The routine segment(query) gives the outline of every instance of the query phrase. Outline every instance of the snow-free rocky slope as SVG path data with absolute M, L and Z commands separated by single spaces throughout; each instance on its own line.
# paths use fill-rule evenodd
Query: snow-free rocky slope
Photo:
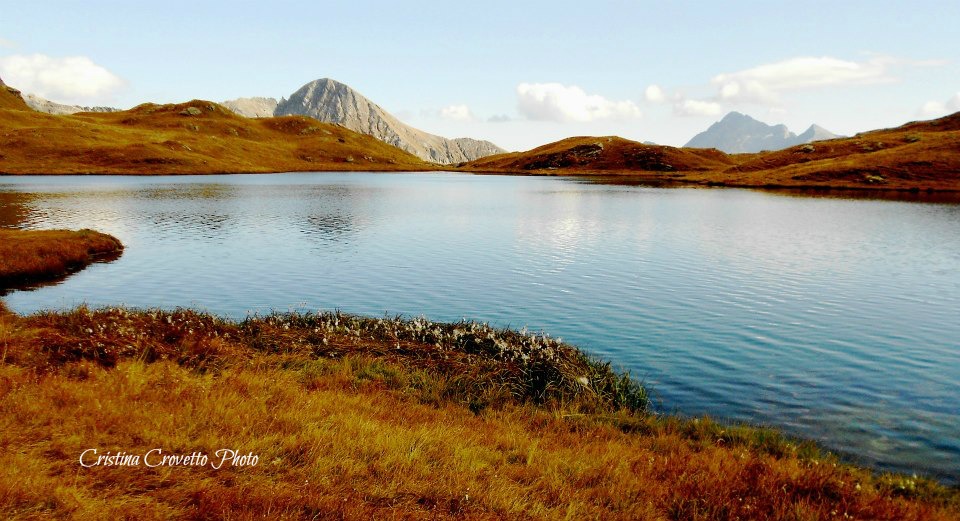
M 319 79 L 306 84 L 286 99 L 281 99 L 275 111 L 275 116 L 292 115 L 304 115 L 324 122 L 337 124 L 359 133 L 366 134 L 411 153 L 424 160 L 444 164 L 455 164 L 505 152 L 491 142 L 467 138 L 449 139 L 424 132 L 403 123 L 385 110 L 345 84 L 329 79 Z

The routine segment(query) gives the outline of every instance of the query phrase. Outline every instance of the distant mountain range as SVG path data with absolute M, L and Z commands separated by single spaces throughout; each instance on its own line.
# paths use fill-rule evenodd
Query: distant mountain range
M 469 138 L 449 139 L 424 132 L 405 124 L 382 108 L 347 85 L 325 77 L 308 83 L 286 98 L 279 101 L 273 98 L 240 98 L 223 102 L 224 106 L 245 117 L 262 117 L 292 115 L 303 115 L 323 122 L 337 124 L 354 131 L 369 135 L 411 153 L 424 160 L 444 164 L 455 164 L 505 152 L 493 143 Z
M 273 98 L 263 97 L 240 98 L 221 102 L 223 106 L 240 115 L 251 118 L 258 118 L 291 115 L 303 115 L 323 122 L 336 124 L 357 132 L 371 136 L 410 153 L 424 160 L 442 164 L 456 164 L 506 152 L 491 142 L 467 138 L 450 139 L 428 133 L 405 124 L 382 108 L 346 85 L 331 79 L 320 79 L 308 83 L 286 98 L 279 101 Z M 37 111 L 57 115 L 72 114 L 80 112 L 115 112 L 120 109 L 105 107 L 86 107 L 56 103 L 32 94 L 23 97 L 28 106 Z
M 705 131 L 694 136 L 685 146 L 692 148 L 715 148 L 728 153 L 750 153 L 779 150 L 806 143 L 841 137 L 817 125 L 812 125 L 804 132 L 798 135 L 793 133 L 783 124 L 769 125 L 739 112 L 730 112 L 721 120 L 713 124 Z
M 57 115 L 73 114 L 80 112 L 99 112 L 103 113 L 110 112 L 117 112 L 121 109 L 99 106 L 92 107 L 63 104 L 47 100 L 33 94 L 27 94 L 24 99 L 28 106 L 37 111 Z

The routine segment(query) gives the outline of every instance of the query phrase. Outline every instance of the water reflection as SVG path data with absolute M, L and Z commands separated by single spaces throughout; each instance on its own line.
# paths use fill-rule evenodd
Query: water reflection
M 788 197 L 840 199 L 877 200 L 904 202 L 960 204 L 960 192 L 916 190 L 884 190 L 828 188 L 742 188 L 744 189 L 772 195 L 779 195 Z M 568 179 L 585 184 L 595 184 L 613 186 L 648 187 L 660 188 L 669 187 L 703 190 L 731 190 L 731 188 L 713 187 L 678 182 L 668 179 L 620 175 L 592 175 L 588 176 L 573 176 Z
M 0 191 L 0 227 L 7 228 L 22 228 L 30 219 L 34 201 L 38 197 L 33 194 L 20 192 Z
M 48 279 L 9 285 L 0 286 L 0 298 L 14 292 L 33 291 L 42 288 L 60 285 L 80 270 L 86 269 L 99 264 L 105 264 L 116 261 L 123 255 L 123 250 L 119 250 L 98 255 L 90 265 L 83 266 L 76 270 L 67 273 L 61 276 Z

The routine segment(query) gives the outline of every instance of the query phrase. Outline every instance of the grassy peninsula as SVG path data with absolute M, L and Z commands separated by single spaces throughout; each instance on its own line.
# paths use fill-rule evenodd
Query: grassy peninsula
M 335 313 L 270 315 L 236 322 L 189 310 L 78 309 L 21 316 L 0 305 L 0 516 L 9 519 L 313 519 L 317 518 L 560 519 L 960 519 L 960 493 L 931 481 L 898 475 L 879 475 L 841 463 L 809 443 L 794 441 L 770 430 L 652 414 L 644 386 L 555 338 L 468 322 L 444 324 L 421 318 L 366 318 Z M 214 455 L 225 448 L 241 455 L 215 468 L 186 455 Z M 131 459 L 154 451 L 153 467 Z M 156 465 L 160 454 L 173 457 L 167 464 Z M 45 236 L 56 246 L 59 235 Z
M 0 296 L 5 288 L 60 278 L 101 258 L 108 258 L 119 255 L 123 248 L 119 240 L 109 235 L 86 229 L 78 231 L 58 230 L 29 231 L 0 229 Z

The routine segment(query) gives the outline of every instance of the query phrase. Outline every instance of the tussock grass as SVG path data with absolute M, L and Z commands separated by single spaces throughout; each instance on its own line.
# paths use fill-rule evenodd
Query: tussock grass
M 123 247 L 119 240 L 109 235 L 86 229 L 78 231 L 58 230 L 30 231 L 0 229 L 0 292 L 5 287 L 58 278 L 95 261 L 98 257 L 119 255 Z
M 960 508 L 957 492 L 928 481 L 900 476 L 878 476 L 840 463 L 815 448 L 768 431 L 648 414 L 643 388 L 569 346 L 548 337 L 469 323 L 441 324 L 422 319 L 364 318 L 337 313 L 272 315 L 233 322 L 188 310 L 79 309 L 20 317 L 0 308 L 0 518 L 146 519 L 499 518 L 558 519 L 958 519 Z M 142 453 L 157 446 L 168 453 L 213 452 L 223 447 L 259 455 L 257 467 L 105 467 L 79 468 L 78 457 L 85 448 Z

